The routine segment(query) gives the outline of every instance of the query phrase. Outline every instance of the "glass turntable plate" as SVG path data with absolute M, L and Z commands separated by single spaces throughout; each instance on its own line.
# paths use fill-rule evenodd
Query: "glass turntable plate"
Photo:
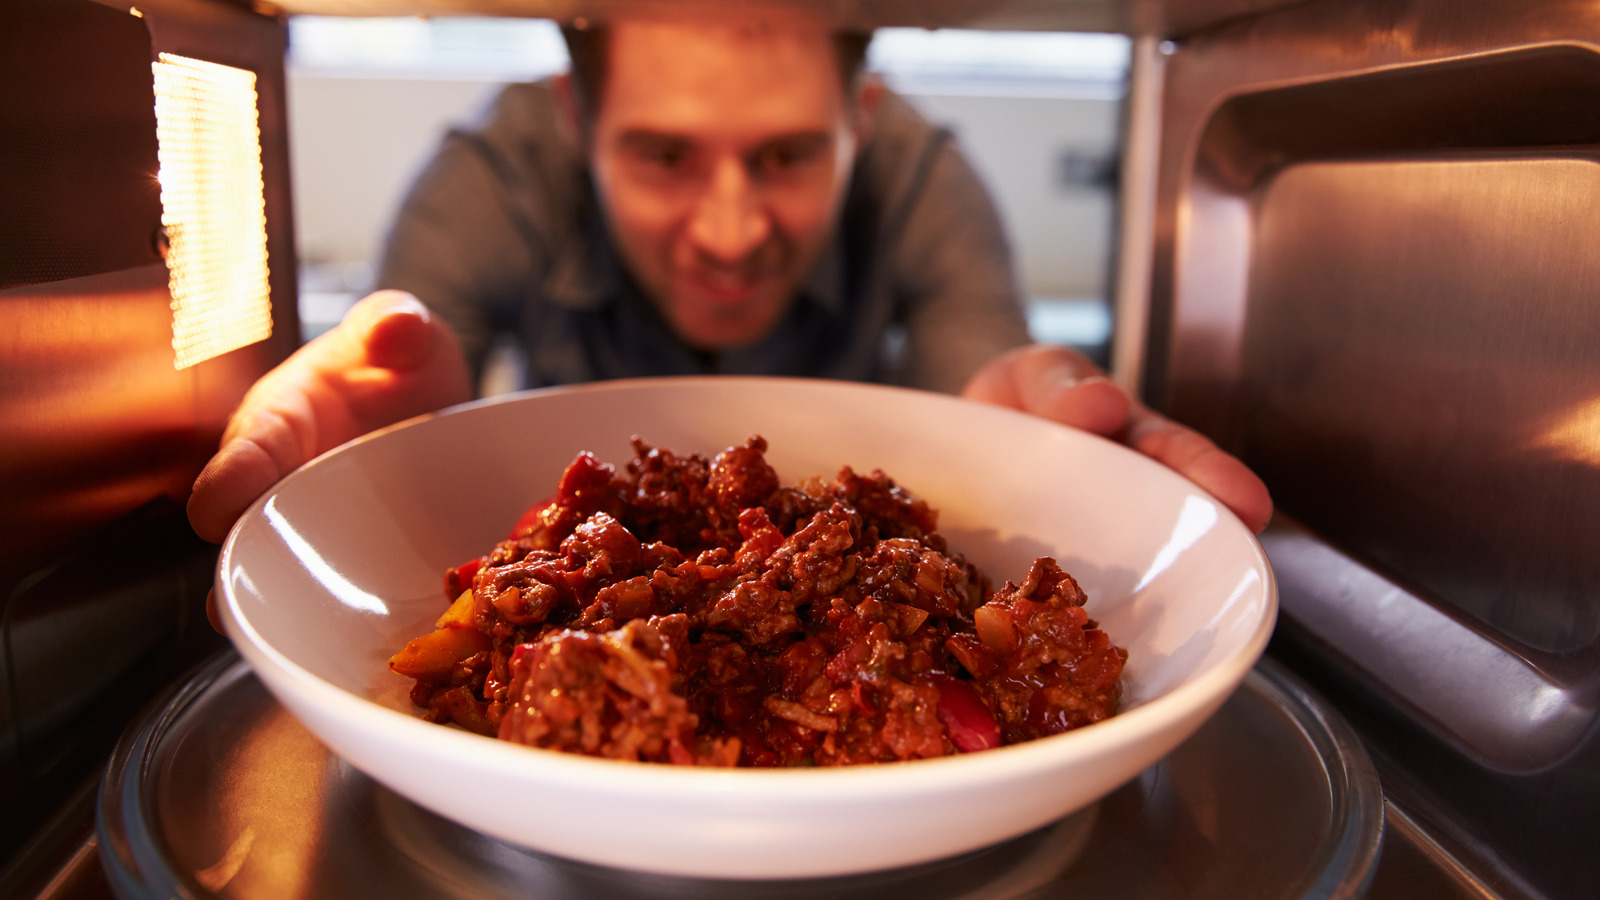
M 438 898 L 852 898 L 895 896 L 984 900 L 1018 897 L 1221 898 L 1332 898 L 1361 896 L 1377 864 L 1384 802 L 1377 778 L 1354 733 L 1271 659 L 1264 660 L 1211 720 L 1178 750 L 1096 804 L 1033 833 L 956 858 L 891 871 L 807 881 L 709 881 L 609 869 L 541 854 L 473 832 L 400 798 L 331 754 L 269 695 L 244 663 L 230 651 L 209 663 L 130 728 L 114 754 L 101 790 L 98 819 L 102 856 L 112 888 L 122 898 Z M 960 810 L 951 810 L 950 827 L 960 828 Z

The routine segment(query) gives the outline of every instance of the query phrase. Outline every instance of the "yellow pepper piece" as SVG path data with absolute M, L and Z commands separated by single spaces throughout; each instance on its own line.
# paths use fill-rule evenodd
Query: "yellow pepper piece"
M 455 600 L 447 610 L 435 623 L 435 628 L 474 628 L 473 619 L 473 592 L 469 587 Z
M 472 628 L 446 627 L 414 639 L 390 659 L 389 666 L 394 672 L 409 678 L 432 681 L 446 681 L 457 664 L 477 653 L 491 649 L 490 637 Z

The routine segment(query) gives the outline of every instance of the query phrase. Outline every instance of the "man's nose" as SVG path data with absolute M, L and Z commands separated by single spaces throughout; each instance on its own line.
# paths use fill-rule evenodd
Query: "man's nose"
M 759 192 L 742 160 L 728 159 L 718 163 L 692 214 L 688 229 L 690 238 L 702 252 L 719 262 L 738 263 L 754 251 L 771 235 L 772 223 L 768 212 L 764 207 Z

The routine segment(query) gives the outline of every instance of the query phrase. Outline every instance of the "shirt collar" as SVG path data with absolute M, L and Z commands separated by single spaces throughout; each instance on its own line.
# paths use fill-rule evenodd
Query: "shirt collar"
M 577 228 L 570 234 L 570 243 L 553 249 L 554 258 L 545 281 L 545 294 L 552 303 L 571 310 L 584 311 L 599 309 L 618 293 L 621 286 L 620 263 L 599 211 L 598 198 L 586 173 L 582 175 L 583 185 L 576 215 Z
M 809 299 L 827 312 L 836 315 L 844 311 L 844 240 L 842 229 L 836 227 L 811 271 L 801 285 L 801 300 Z

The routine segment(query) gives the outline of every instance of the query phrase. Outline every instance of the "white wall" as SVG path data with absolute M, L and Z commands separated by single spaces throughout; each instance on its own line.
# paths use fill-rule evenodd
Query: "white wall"
M 993 195 L 1008 231 L 1026 292 L 1037 298 L 1102 298 L 1106 296 L 1114 200 L 1113 191 L 1063 183 L 1062 158 L 1070 152 L 1089 159 L 1111 159 L 1117 151 L 1120 112 L 1117 100 L 1064 97 L 1009 97 L 921 94 L 910 98 L 928 118 L 951 128 Z
M 288 79 L 291 174 L 296 220 L 296 242 L 302 264 L 372 262 L 379 253 L 387 224 L 415 173 L 432 156 L 443 132 L 484 105 L 500 85 L 486 81 L 309 75 L 292 71 Z

